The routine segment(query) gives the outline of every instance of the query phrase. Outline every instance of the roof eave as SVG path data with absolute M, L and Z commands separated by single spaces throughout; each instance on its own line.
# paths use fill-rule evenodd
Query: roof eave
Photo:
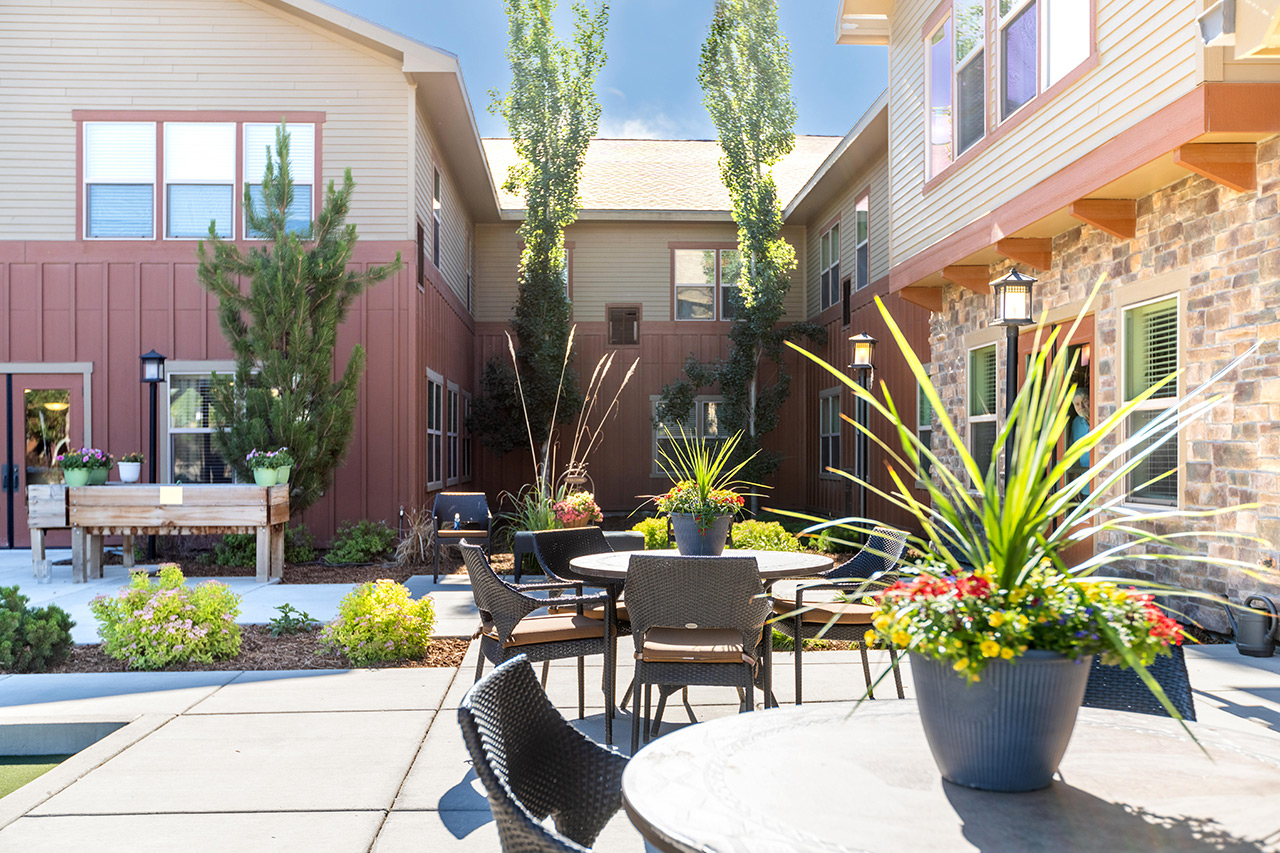
M 864 165 L 858 161 L 869 153 L 888 152 L 888 92 L 886 88 L 877 98 L 836 146 L 783 210 L 783 221 L 789 225 L 794 217 L 802 220 L 817 208 L 826 204 L 832 196 L 844 190 L 846 181 Z

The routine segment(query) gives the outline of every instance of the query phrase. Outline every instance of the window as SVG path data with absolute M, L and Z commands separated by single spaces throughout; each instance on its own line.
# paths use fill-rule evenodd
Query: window
M 440 267 L 440 252 L 441 202 L 441 183 L 439 170 L 433 168 L 432 227 L 432 263 L 438 270 Z
M 969 451 L 981 472 L 986 473 L 990 467 L 997 433 L 996 415 L 997 391 L 996 367 L 997 361 L 996 344 L 992 344 L 969 351 L 968 396 Z
M 837 221 L 821 238 L 820 266 L 821 309 L 825 310 L 839 301 L 840 263 L 839 223 Z
M 427 486 L 429 490 L 440 489 L 443 485 L 443 424 L 444 420 L 443 407 L 443 378 L 428 370 L 427 395 L 426 454 L 427 458 Z
M 736 249 L 675 249 L 673 253 L 676 320 L 727 320 L 732 318 L 738 304 L 743 262 L 740 251 Z
M 446 485 L 457 485 L 459 478 L 459 422 L 460 418 L 459 403 L 459 393 L 457 385 L 449 382 L 447 386 L 446 431 Z
M 169 238 L 199 238 L 208 236 L 211 221 L 219 238 L 232 238 L 233 204 L 236 160 L 234 123 L 196 123 L 168 122 L 164 124 L 165 222 L 165 236 Z
M 926 160 L 928 167 L 927 177 L 936 176 L 952 162 L 952 137 L 953 133 L 952 106 L 951 46 L 952 40 L 951 19 L 949 15 L 926 40 L 926 73 L 927 81 Z
M 1123 327 L 1123 375 L 1124 397 L 1126 401 L 1134 399 L 1178 369 L 1177 297 L 1170 297 L 1124 310 Z M 1178 459 L 1178 444 L 1175 438 L 1164 443 L 1129 473 L 1126 488 L 1129 501 L 1136 503 L 1177 506 L 1179 492 Z M 1128 418 L 1125 431 L 1132 436 L 1166 410 L 1177 395 L 1176 382 L 1170 382 L 1145 401 Z
M 226 428 L 214 409 L 214 382 L 212 373 L 190 374 L 177 374 L 170 372 L 167 377 L 169 393 L 168 419 L 170 474 L 170 481 L 176 483 L 229 483 L 234 481 L 233 473 L 216 446 L 214 434 Z
M 923 385 L 917 383 L 917 435 L 924 449 L 931 450 L 932 442 L 933 408 L 924 391 Z M 922 472 L 927 479 L 931 471 L 931 463 L 927 458 L 921 460 Z
M 472 477 L 472 435 L 469 423 L 471 415 L 471 394 L 465 391 L 461 391 L 462 407 L 460 458 L 461 482 L 469 482 Z
M 837 476 L 827 469 L 841 469 L 841 419 L 840 415 L 841 387 L 834 387 L 820 392 L 819 405 L 820 476 L 830 478 Z
M 1001 52 L 1000 79 L 1001 119 L 1007 118 L 1035 96 L 1038 86 L 1038 5 L 1036 0 L 999 0 L 1000 13 L 999 38 Z
M 416 224 L 416 261 L 417 265 L 416 274 L 416 280 L 419 288 L 425 287 L 425 266 L 426 262 L 425 249 L 425 229 L 420 220 Z
M 957 156 L 967 150 L 985 135 L 986 90 L 985 59 L 985 0 L 955 0 L 954 7 L 954 63 L 954 90 L 956 141 Z
M 855 242 L 856 264 L 856 289 L 861 289 L 869 285 L 869 198 L 868 194 L 864 194 L 855 202 L 856 234 Z
M 154 238 L 156 162 L 156 124 L 149 122 L 86 122 L 84 126 L 85 236 L 89 238 L 148 238 Z
M 607 308 L 609 345 L 614 346 L 630 346 L 638 344 L 638 320 L 640 312 L 640 307 L 635 305 L 627 306 L 611 306 Z
M 672 442 L 667 437 L 667 431 L 679 441 L 682 426 L 686 436 L 698 438 L 705 442 L 723 441 L 728 438 L 727 428 L 721 423 L 723 400 L 718 396 L 700 396 L 696 398 L 689 418 L 683 421 L 669 420 L 661 422 L 658 418 L 658 407 L 659 397 L 653 396 L 650 401 L 653 408 L 654 425 L 652 455 L 653 461 L 652 477 L 668 477 L 661 451 L 665 451 L 667 455 L 674 456 Z
M 311 124 L 295 124 L 287 126 L 290 146 L 289 155 L 290 171 L 293 184 L 293 198 L 286 213 L 286 225 L 292 231 L 303 233 L 309 232 L 311 225 L 315 168 L 315 126 Z M 269 156 L 276 157 L 275 143 L 277 125 L 264 123 L 245 123 L 244 128 L 244 179 L 248 186 L 251 203 L 255 212 L 261 213 L 263 203 L 261 186 Z M 246 233 L 250 238 L 261 239 L 269 235 L 256 232 L 246 226 Z

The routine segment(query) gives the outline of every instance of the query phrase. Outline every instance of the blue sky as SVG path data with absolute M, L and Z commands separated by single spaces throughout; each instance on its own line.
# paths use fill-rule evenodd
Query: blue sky
M 714 138 L 714 130 L 701 101 L 696 75 L 700 50 L 713 5 L 712 0 L 613 0 L 606 43 L 607 63 L 596 83 L 603 111 L 600 136 L 614 137 Z M 843 136 L 887 85 L 887 49 L 835 45 L 836 0 L 780 0 L 782 28 L 792 47 L 794 97 L 798 108 L 797 133 Z M 458 55 L 482 136 L 507 136 L 503 120 L 488 111 L 490 89 L 506 90 L 511 76 L 505 59 L 506 25 L 503 0 L 329 0 L 332 4 L 394 30 Z M 568 23 L 567 2 L 561 0 L 559 23 Z

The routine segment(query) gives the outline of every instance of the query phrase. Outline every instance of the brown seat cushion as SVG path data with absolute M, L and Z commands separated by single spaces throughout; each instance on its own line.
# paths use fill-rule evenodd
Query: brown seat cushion
M 518 623 L 509 640 L 505 643 L 506 647 L 552 642 L 559 642 L 588 639 L 604 638 L 604 626 L 602 621 L 574 614 L 550 614 L 544 615 L 527 616 Z M 481 633 L 497 641 L 498 634 L 495 626 L 490 621 L 481 624 Z
M 645 634 L 641 651 L 636 657 L 647 662 L 753 663 L 754 658 L 744 653 L 741 632 L 730 628 L 686 628 L 652 627 Z
M 441 529 L 436 532 L 436 537 L 447 538 L 464 538 L 468 536 L 488 536 L 488 531 L 484 529 Z
M 834 621 L 841 624 L 871 625 L 875 608 L 864 604 L 829 601 L 810 601 L 807 596 L 803 606 L 807 609 L 801 616 L 802 622 L 824 624 Z M 797 606 L 795 598 L 783 598 L 775 596 L 773 607 L 775 614 L 787 616 L 792 619 Z

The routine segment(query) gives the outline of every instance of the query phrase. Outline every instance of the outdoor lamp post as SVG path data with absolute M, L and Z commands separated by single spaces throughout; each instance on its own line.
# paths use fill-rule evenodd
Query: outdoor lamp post
M 864 332 L 849 337 L 851 356 L 850 369 L 856 371 L 857 381 L 860 387 L 869 390 L 869 377 L 874 365 L 874 356 L 877 340 Z M 869 440 L 865 432 L 859 430 L 855 438 L 855 474 L 860 481 L 858 518 L 866 518 L 866 483 L 868 475 Z M 860 398 L 855 401 L 855 421 L 864 428 L 868 428 L 868 407 L 866 401 Z M 846 504 L 851 504 L 851 481 L 846 494 Z
M 1033 286 L 1038 279 L 1019 273 L 1016 268 L 991 283 L 995 301 L 995 318 L 992 325 L 1005 326 L 1007 359 L 1006 368 L 1006 424 L 1010 416 L 1018 385 L 1017 378 L 1018 329 L 1033 322 L 1032 303 Z M 1005 449 L 1005 484 L 1011 471 L 1013 442 L 1008 440 Z
M 149 409 L 150 431 L 148 460 L 151 484 L 157 483 L 157 386 L 165 380 L 165 357 L 153 349 L 140 357 L 141 363 L 141 381 L 150 387 L 150 405 Z M 155 535 L 148 537 L 148 560 L 155 560 Z

